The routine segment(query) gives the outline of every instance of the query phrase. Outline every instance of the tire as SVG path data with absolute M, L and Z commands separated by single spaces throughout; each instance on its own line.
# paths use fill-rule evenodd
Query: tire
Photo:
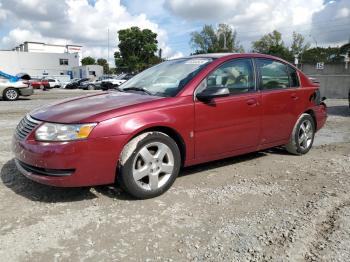
M 17 89 L 13 88 L 6 88 L 3 93 L 3 99 L 7 101 L 14 101 L 18 99 L 19 97 L 19 93 Z
M 95 90 L 95 86 L 93 85 L 88 85 L 87 88 L 89 90 Z
M 117 180 L 120 186 L 128 193 L 132 196 L 138 199 L 145 199 L 155 197 L 160 195 L 168 190 L 174 182 L 179 172 L 181 164 L 181 157 L 179 149 L 175 141 L 166 134 L 159 132 L 148 132 L 140 135 L 131 140 L 124 148 L 121 155 L 119 163 L 119 173 L 117 177 Z
M 54 86 L 54 88 L 61 88 L 59 87 L 61 86 L 58 85 Z
M 293 129 L 289 143 L 286 146 L 286 150 L 290 153 L 295 155 L 299 155 L 306 154 L 311 148 L 313 144 L 315 132 L 315 124 L 314 120 L 311 115 L 305 113 L 300 116 L 295 125 Z

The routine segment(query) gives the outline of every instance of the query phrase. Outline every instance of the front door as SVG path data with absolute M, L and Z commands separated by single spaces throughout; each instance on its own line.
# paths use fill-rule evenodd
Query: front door
M 260 94 L 256 91 L 253 64 L 251 59 L 236 59 L 224 63 L 208 75 L 201 83 L 197 89 L 196 94 L 207 88 L 215 88 L 226 87 L 230 90 L 230 95 L 226 97 L 219 97 L 207 102 L 195 100 L 195 152 L 196 158 L 205 158 L 246 148 L 257 147 L 259 142 L 260 131 L 261 107 Z

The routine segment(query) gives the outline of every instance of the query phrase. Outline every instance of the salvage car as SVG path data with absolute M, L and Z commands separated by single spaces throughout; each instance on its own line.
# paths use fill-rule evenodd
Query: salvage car
M 20 79 L 17 81 L 11 81 L 8 79 L 2 76 L 0 76 L 0 98 L 1 96 L 3 100 L 11 101 L 15 101 L 21 96 L 29 96 L 33 94 L 33 89 L 28 80 Z
M 288 152 L 297 155 L 303 155 L 311 149 L 315 134 L 325 123 L 327 116 L 327 107 L 320 99 L 316 99 L 319 87 L 294 66 L 276 57 L 259 54 L 202 54 L 163 62 L 140 73 L 119 87 L 118 91 L 96 93 L 44 106 L 30 112 L 19 123 L 14 134 L 12 147 L 15 155 L 15 162 L 19 171 L 32 180 L 49 185 L 64 187 L 88 186 L 117 183 L 135 198 L 143 199 L 158 196 L 170 188 L 183 167 L 234 156 L 278 146 L 284 146 Z

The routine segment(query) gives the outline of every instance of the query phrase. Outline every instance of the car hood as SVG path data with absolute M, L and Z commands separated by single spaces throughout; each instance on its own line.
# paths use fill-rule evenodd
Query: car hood
M 161 99 L 162 97 L 151 96 L 147 95 L 132 93 L 127 93 L 115 91 L 78 97 L 71 99 L 67 99 L 56 103 L 43 106 L 33 110 L 30 114 L 33 118 L 43 121 L 61 123 L 82 123 L 100 121 L 105 120 L 103 115 L 108 115 L 110 119 L 111 114 L 105 114 L 114 111 L 117 113 L 112 117 L 118 116 L 117 111 L 123 108 L 130 106 L 148 102 L 151 101 Z

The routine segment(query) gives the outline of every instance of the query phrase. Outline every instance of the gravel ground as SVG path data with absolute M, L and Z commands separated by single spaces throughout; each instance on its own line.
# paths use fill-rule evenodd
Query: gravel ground
M 13 102 L 0 101 L 0 174 L 0 261 L 190 261 L 350 261 L 350 115 L 346 100 L 328 100 L 329 118 L 325 127 L 316 135 L 314 148 L 305 156 L 292 156 L 277 148 L 236 157 L 184 169 L 172 188 L 165 194 L 157 198 L 143 201 L 136 201 L 112 186 L 105 186 L 90 188 L 62 189 L 40 185 L 25 178 L 16 170 L 10 148 L 11 137 L 16 124 L 24 114 L 35 107 L 90 91 L 51 90 L 47 92 L 38 91 L 31 98 Z

